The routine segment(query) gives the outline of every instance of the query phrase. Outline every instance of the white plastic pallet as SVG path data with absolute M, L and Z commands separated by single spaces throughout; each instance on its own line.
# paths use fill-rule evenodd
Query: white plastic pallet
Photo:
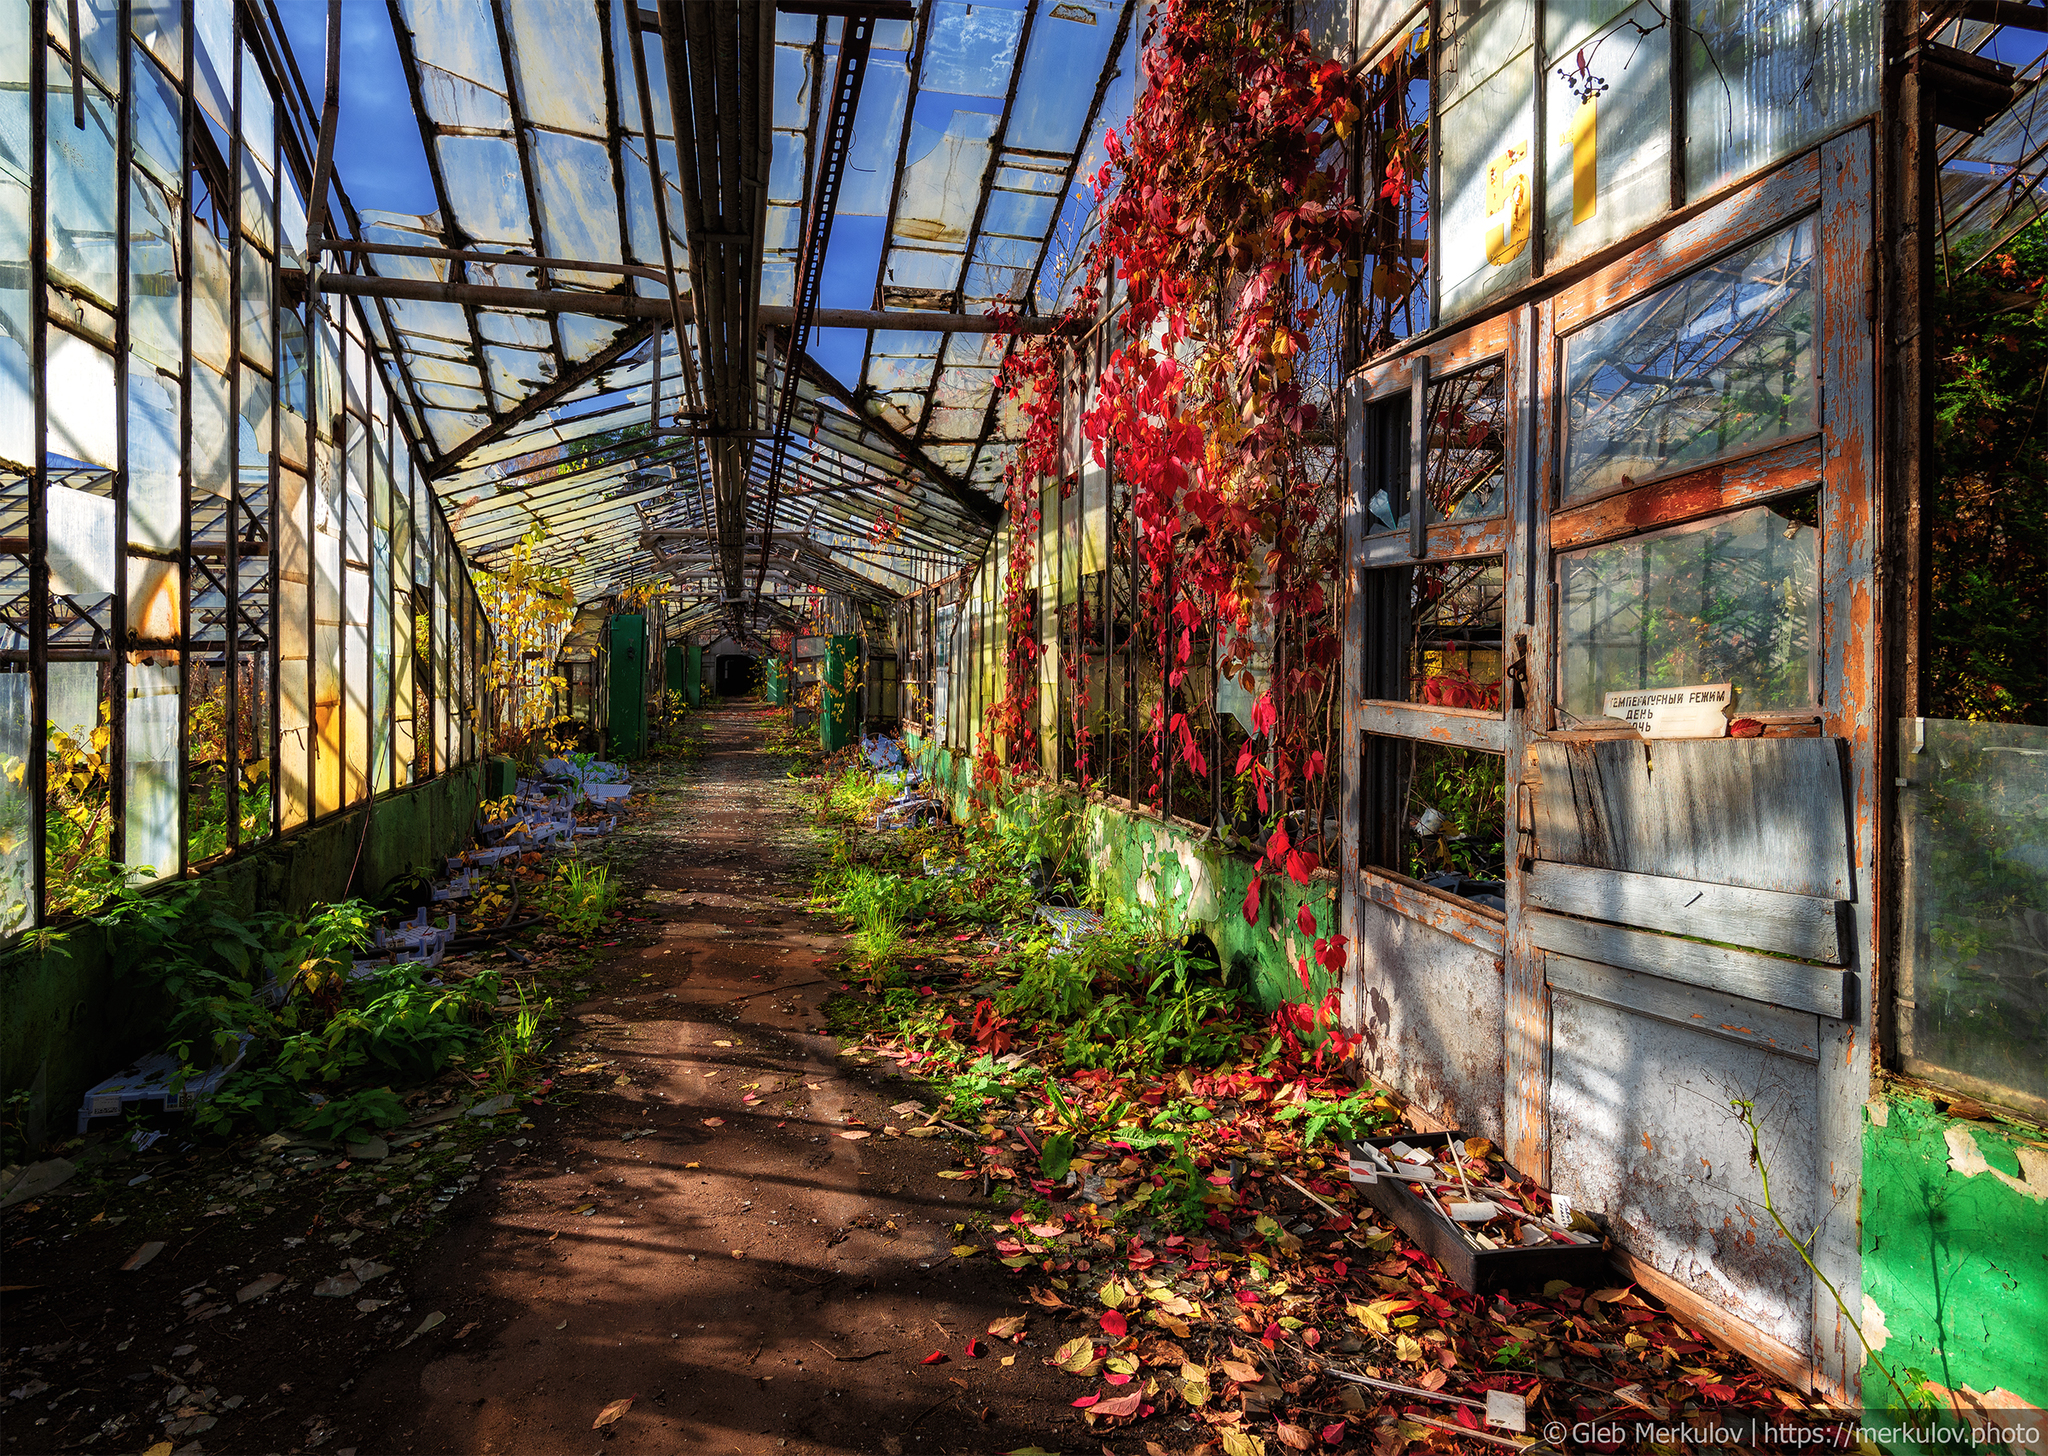
M 171 1083 L 181 1067 L 178 1059 L 163 1051 L 146 1056 L 86 1092 L 78 1115 L 77 1134 L 85 1134 L 93 1118 L 125 1115 L 128 1110 L 154 1103 L 164 1112 L 187 1111 L 215 1092 L 244 1059 L 251 1035 L 241 1034 L 231 1060 L 190 1077 L 178 1092 L 171 1091 Z

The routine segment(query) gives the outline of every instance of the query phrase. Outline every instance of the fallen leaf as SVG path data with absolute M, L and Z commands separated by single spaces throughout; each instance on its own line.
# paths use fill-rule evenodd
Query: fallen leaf
M 1262 1374 L 1256 1367 L 1239 1361 L 1224 1360 L 1219 1362 L 1218 1367 L 1227 1379 L 1243 1384 L 1259 1384 L 1263 1378 Z
M 1081 1335 L 1063 1344 L 1052 1358 L 1052 1363 L 1071 1374 L 1093 1374 L 1098 1367 L 1094 1357 L 1094 1343 L 1092 1335 Z
M 1137 1415 L 1142 1404 L 1143 1390 L 1134 1390 L 1120 1397 L 1102 1399 L 1090 1411 L 1091 1417 L 1129 1418 Z
M 1023 1334 L 1029 1316 L 1020 1314 L 1001 1318 L 991 1322 L 987 1328 L 987 1334 L 1000 1338 L 1012 1338 Z
M 944 1350 L 937 1350 L 928 1355 L 921 1360 L 920 1364 L 926 1366 L 948 1363 L 950 1358 Z
M 734 1044 L 729 1040 L 714 1040 L 712 1044 L 716 1047 L 725 1048 L 729 1048 Z
M 592 1423 L 591 1430 L 600 1429 L 621 1419 L 632 1406 L 636 1397 L 627 1397 L 614 1401 L 603 1408 Z
M 1315 1437 L 1305 1428 L 1282 1421 L 1276 1423 L 1276 1433 L 1283 1445 L 1295 1450 L 1311 1450 L 1315 1444 Z
M 964 1352 L 967 1357 L 973 1359 L 982 1358 L 987 1352 L 987 1345 L 980 1337 L 970 1337 L 964 1348 Z
M 1260 1438 L 1238 1430 L 1232 1429 L 1225 1431 L 1222 1437 L 1222 1445 L 1225 1456 L 1265 1456 L 1265 1444 Z
M 963 1244 L 951 1247 L 951 1254 L 963 1258 L 971 1257 L 981 1251 L 978 1246 Z
M 1104 1313 L 1100 1318 L 1099 1322 L 1102 1329 L 1114 1338 L 1121 1339 L 1129 1332 L 1125 1316 L 1119 1311 L 1112 1309 Z
M 710 1127 L 718 1127 L 724 1125 L 724 1119 L 716 1117 L 709 1117 L 701 1120 L 703 1125 Z
M 842 1139 L 855 1141 L 865 1139 L 872 1135 L 869 1131 L 860 1130 L 856 1131 L 842 1131 L 838 1134 Z

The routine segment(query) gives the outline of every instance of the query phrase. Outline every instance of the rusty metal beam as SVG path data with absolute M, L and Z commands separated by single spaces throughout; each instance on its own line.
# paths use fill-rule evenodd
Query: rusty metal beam
M 461 304 L 548 313 L 578 313 L 596 316 L 673 320 L 670 301 L 623 294 L 530 289 L 322 272 L 318 283 L 321 293 Z M 1021 316 L 818 308 L 813 313 L 813 327 L 926 332 L 1047 334 L 1055 331 L 1058 320 Z M 782 330 L 795 324 L 796 310 L 788 306 L 763 306 L 756 310 L 759 327 Z M 303 297 L 305 274 L 299 270 L 281 269 L 281 285 L 288 298 Z M 502 258 L 497 260 L 525 265 L 581 269 L 587 265 L 560 260 Z M 676 311 L 686 321 L 695 320 L 693 301 L 685 294 Z M 616 264 L 598 271 L 620 271 Z
M 847 407 L 864 427 L 879 436 L 952 499 L 963 506 L 975 520 L 992 530 L 1002 519 L 1003 509 L 998 503 L 955 477 L 928 457 L 918 445 L 886 422 L 868 415 L 855 394 L 804 352 L 795 359 L 799 371 L 815 385 Z
M 437 480 L 462 469 L 462 461 L 475 450 L 499 440 L 543 410 L 555 404 L 647 340 L 659 325 L 652 322 L 625 331 L 613 342 L 464 441 L 438 456 L 424 471 L 430 480 Z

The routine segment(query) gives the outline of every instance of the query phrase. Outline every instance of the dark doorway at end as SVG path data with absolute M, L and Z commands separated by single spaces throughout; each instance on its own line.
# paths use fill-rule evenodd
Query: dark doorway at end
M 721 697 L 736 697 L 749 695 L 757 691 L 760 683 L 759 661 L 755 657 L 728 653 L 716 659 L 715 691 Z

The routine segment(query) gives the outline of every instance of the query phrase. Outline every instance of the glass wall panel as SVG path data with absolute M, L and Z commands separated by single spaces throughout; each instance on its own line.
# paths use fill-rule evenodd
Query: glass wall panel
M 179 796 L 180 672 L 174 651 L 128 655 L 124 769 L 125 809 L 125 860 L 136 879 L 162 878 L 180 871 L 181 818 Z M 164 563 L 148 563 L 173 579 L 176 571 Z M 134 581 L 138 563 L 131 563 L 130 578 Z
M 1794 152 L 1876 108 L 1879 76 L 1879 0 L 1839 0 L 1825 5 L 1809 0 L 1692 0 L 1687 17 L 1686 173 L 1688 198 L 1697 198 Z
M 1545 84 L 1546 267 L 1569 262 L 1617 241 L 1667 210 L 1671 201 L 1671 47 L 1674 28 L 1658 0 L 1629 5 L 1611 0 L 1549 0 L 1545 7 L 1546 52 L 1551 59 Z
M 48 194 L 47 252 L 50 281 L 69 287 L 109 310 L 117 306 L 118 270 L 116 112 L 111 98 L 89 82 L 85 85 L 85 126 L 74 126 L 71 67 L 53 48 L 48 55 L 48 90 L 45 100 Z
M 1425 459 L 1425 481 L 1429 521 L 1478 519 L 1502 514 L 1506 507 L 1504 365 L 1495 361 L 1444 379 L 1429 382 L 1427 394 L 1428 428 Z
M 1365 778 L 1369 800 L 1361 862 L 1403 875 L 1496 912 L 1505 913 L 1504 864 L 1506 809 L 1506 762 L 1500 755 L 1430 743 L 1373 735 L 1365 741 Z
M 49 589 L 45 610 L 48 647 L 45 800 L 45 914 L 54 915 L 90 911 L 112 886 L 111 707 L 117 538 L 113 472 L 64 465 L 54 423 L 44 505 Z M 106 415 L 112 416 L 110 358 Z
M 2017 1105 L 2039 1116 L 2048 1112 L 2048 1000 L 2042 993 L 2041 967 L 2048 958 L 2048 840 L 2040 832 L 2042 805 L 2048 805 L 2048 727 L 2018 724 L 1909 718 L 1901 723 L 1898 751 L 1902 924 L 1897 1005 L 1898 1047 L 1907 1070 Z
M 29 300 L 32 146 L 29 82 L 29 10 L 25 0 L 0 0 L 0 459 L 24 470 L 35 464 L 34 390 L 31 379 L 31 330 L 33 315 Z
M 1558 555 L 1562 647 L 1561 700 L 1570 715 L 1601 716 L 1608 692 L 1727 682 L 1735 685 L 1739 711 L 1807 708 L 1819 702 L 1818 495 L 1806 494 L 1714 518 Z
M 36 728 L 26 656 L 30 615 L 28 553 L 30 477 L 23 471 L 0 469 L 0 654 L 0 725 L 0 936 L 25 927 L 34 919 L 34 783 L 28 772 Z M 22 8 L 5 22 L 26 26 L 26 10 Z
M 279 470 L 275 519 L 279 578 L 274 625 L 279 684 L 277 701 L 279 750 L 275 772 L 282 827 L 288 830 L 311 816 L 312 710 L 310 611 L 311 574 L 310 493 L 306 477 L 293 469 Z
M 370 544 L 371 610 L 369 649 L 372 666 L 370 748 L 371 792 L 380 794 L 392 787 L 391 724 L 393 715 L 392 630 L 392 536 L 394 520 L 392 485 L 386 455 L 390 438 L 388 428 L 379 432 L 380 444 L 372 461 L 370 502 L 372 515 Z
M 1534 12 L 1529 0 L 1472 0 L 1454 25 L 1447 25 L 1439 75 L 1442 96 L 1438 126 L 1441 227 L 1438 233 L 1438 318 L 1449 320 L 1531 277 L 1532 151 L 1534 128 Z
M 1819 425 L 1814 356 L 1816 229 L 1811 218 L 1742 249 L 1574 333 L 1564 343 L 1565 424 L 1564 495 L 1567 500 L 1589 497 L 1722 456 L 1810 433 Z
M 180 238 L 176 198 L 154 178 L 137 170 L 131 171 L 129 241 L 131 306 L 129 315 L 131 355 L 175 379 L 182 372 L 182 346 Z

